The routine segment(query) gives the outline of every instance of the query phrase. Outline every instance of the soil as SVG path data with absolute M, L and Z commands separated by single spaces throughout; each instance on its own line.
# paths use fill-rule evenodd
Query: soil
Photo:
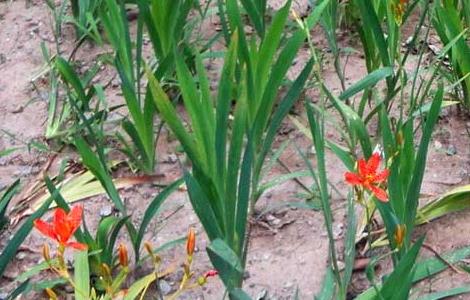
M 43 76 L 37 76 L 46 69 L 40 46 L 43 41 L 50 50 L 54 49 L 51 13 L 44 1 L 32 0 L 28 1 L 0 1 L 0 85 L 0 150 L 19 147 L 11 154 L 0 158 L 0 187 L 6 187 L 20 177 L 23 190 L 34 184 L 52 155 L 34 148 L 28 149 L 27 145 L 33 141 L 45 143 L 44 134 L 47 121 L 47 84 Z M 281 299 L 292 299 L 297 288 L 301 299 L 311 299 L 321 288 L 328 257 L 328 245 L 321 212 L 286 206 L 290 203 L 305 203 L 298 194 L 304 192 L 298 182 L 290 181 L 273 188 L 263 195 L 256 208 L 260 217 L 253 222 L 245 285 L 246 291 L 256 299 Z M 424 202 L 456 186 L 470 183 L 470 120 L 467 114 L 455 108 L 448 108 L 443 111 L 429 151 L 428 162 L 422 192 Z M 147 230 L 145 238 L 157 247 L 169 241 L 185 236 L 189 227 L 194 225 L 198 233 L 194 266 L 196 274 L 201 274 L 211 267 L 205 251 L 207 240 L 184 191 L 180 189 L 165 203 L 161 213 Z M 447 216 L 420 227 L 417 234 L 426 234 L 426 243 L 441 253 L 469 245 L 470 212 L 466 211 Z M 45 239 L 33 231 L 0 282 L 0 293 L 6 293 L 14 284 L 14 278 L 42 260 L 40 249 Z M 335 236 L 340 242 L 345 231 L 344 205 L 347 188 L 343 181 L 344 168 L 338 159 L 328 153 L 327 160 L 329 180 L 340 192 L 332 194 L 332 204 L 335 209 Z M 305 166 L 297 151 L 297 147 L 310 153 L 311 142 L 289 121 L 285 121 L 277 143 L 287 139 L 291 142 L 280 158 L 290 171 L 304 170 Z M 181 175 L 181 168 L 175 157 L 185 159 L 176 150 L 176 143 L 164 129 L 158 148 L 157 174 L 162 174 L 159 184 L 170 183 Z M 121 190 L 121 196 L 126 202 L 133 217 L 137 221 L 141 218 L 146 205 L 160 191 L 156 184 L 146 184 Z M 418 294 L 461 285 L 470 282 L 470 276 L 447 270 L 438 276 L 419 285 Z M 87 224 L 93 229 L 100 217 L 100 212 L 110 207 L 109 201 L 104 195 L 83 200 Z M 350 85 L 366 74 L 364 61 L 360 53 L 353 52 L 347 59 L 345 82 Z M 221 299 L 223 295 L 223 284 L 214 278 L 207 286 L 184 295 L 181 299 Z M 77 51 L 75 59 L 85 65 L 98 57 L 104 50 L 87 43 Z M 184 259 L 184 246 L 180 245 L 161 254 L 166 265 L 179 267 Z M 68 24 L 64 28 L 60 47 L 65 54 L 70 53 L 75 46 L 73 28 Z M 341 90 L 332 65 L 325 54 L 325 80 L 335 93 Z M 106 92 L 108 97 L 119 103 L 123 101 L 118 86 L 111 86 Z M 359 272 L 353 282 L 353 288 L 361 290 L 368 285 Z M 291 72 L 297 74 L 308 53 L 303 50 Z M 327 49 L 327 44 L 321 33 L 313 38 L 319 49 Z M 105 82 L 116 74 L 104 67 L 99 76 Z M 344 46 L 355 47 L 354 38 L 342 32 Z M 2 249 L 14 229 L 4 232 L 0 243 Z M 276 176 L 287 170 L 277 165 L 268 177 Z M 171 277 L 166 279 L 171 289 L 175 289 L 178 283 Z M 53 170 L 66 155 L 60 154 L 53 162 Z M 304 1 L 298 1 L 299 11 L 307 9 Z M 315 101 L 316 91 L 306 91 L 307 95 Z M 310 181 L 303 177 L 300 181 L 309 187 Z M 278 7 L 282 1 L 273 1 L 273 7 Z M 432 256 L 429 252 L 423 250 L 422 256 Z M 329 129 L 331 136 L 337 136 L 333 129 Z M 470 299 L 470 296 L 462 296 L 457 299 Z M 300 105 L 298 114 L 304 115 Z M 218 70 L 217 64 L 210 69 Z

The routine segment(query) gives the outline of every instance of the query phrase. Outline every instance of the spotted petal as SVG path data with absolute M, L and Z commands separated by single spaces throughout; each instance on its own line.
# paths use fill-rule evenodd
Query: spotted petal
M 381 183 L 388 179 L 389 174 L 389 170 L 387 169 L 385 169 L 374 177 L 374 182 L 377 183 Z
M 381 157 L 379 153 L 375 152 L 374 152 L 367 162 L 367 166 L 368 174 L 372 174 L 376 173 L 380 163 Z
M 80 205 L 75 205 L 71 210 L 68 215 L 67 218 L 67 222 L 69 223 L 70 229 L 70 233 L 72 236 L 79 227 L 82 220 L 83 207 Z
M 47 236 L 55 240 L 57 240 L 57 237 L 55 233 L 54 228 L 51 224 L 47 223 L 40 219 L 36 219 L 34 222 L 34 225 L 37 230 L 46 236 Z
M 359 159 L 357 163 L 358 163 L 358 172 L 360 176 L 364 177 L 369 173 L 366 161 L 363 159 Z
M 361 177 L 358 174 L 350 172 L 346 172 L 344 175 L 345 177 L 345 181 L 350 184 L 353 185 L 359 185 L 363 183 L 363 181 Z
M 78 250 L 87 250 L 88 248 L 89 247 L 85 244 L 77 242 L 69 242 L 65 244 L 66 247 L 70 247 Z
M 371 186 L 369 187 L 377 199 L 383 202 L 388 202 L 388 196 L 386 192 L 382 189 L 376 186 Z

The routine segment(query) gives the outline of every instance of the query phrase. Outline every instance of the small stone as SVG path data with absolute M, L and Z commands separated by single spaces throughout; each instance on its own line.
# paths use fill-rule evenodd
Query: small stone
M 121 80 L 118 78 L 116 78 L 112 80 L 111 85 L 114 88 L 116 88 L 120 86 L 121 84 Z
M 168 155 L 168 159 L 167 159 L 169 163 L 173 164 L 177 162 L 178 160 L 178 156 L 174 153 Z
M 113 210 L 111 206 L 105 206 L 101 208 L 99 213 L 101 217 L 107 217 L 111 215 L 112 214 L 112 210 Z
M 341 236 L 343 232 L 344 226 L 341 222 L 340 224 L 338 224 L 334 227 L 333 232 L 333 236 L 335 240 L 339 238 L 341 237 L 339 236 Z
M 446 153 L 448 156 L 452 156 L 456 154 L 457 154 L 457 150 L 455 146 L 453 145 L 451 145 L 447 148 Z
M 344 270 L 345 266 L 345 263 L 341 261 L 337 261 L 337 265 L 339 270 Z
M 269 222 L 271 222 L 277 218 L 275 217 L 271 214 L 267 214 L 269 215 L 266 215 L 266 220 Z
M 161 292 L 165 295 L 167 295 L 171 293 L 172 289 L 171 285 L 165 280 L 160 280 L 159 285 L 160 283 L 160 288 Z
M 26 258 L 27 254 L 26 253 L 22 251 L 23 252 L 20 252 L 16 255 L 17 259 L 22 260 L 25 258 Z
M 244 278 L 245 280 L 249 278 L 250 278 L 251 275 L 250 274 L 248 271 L 245 271 L 243 276 L 243 280 Z
M 441 150 L 442 148 L 442 143 L 438 141 L 434 141 L 434 148 L 437 150 Z
M 266 300 L 268 295 L 268 293 L 267 289 L 263 289 L 263 291 L 262 289 L 260 293 L 258 293 L 258 295 L 254 298 L 257 300 Z
M 294 283 L 290 281 L 289 281 L 285 283 L 284 286 L 285 289 L 292 289 L 290 288 L 294 287 Z

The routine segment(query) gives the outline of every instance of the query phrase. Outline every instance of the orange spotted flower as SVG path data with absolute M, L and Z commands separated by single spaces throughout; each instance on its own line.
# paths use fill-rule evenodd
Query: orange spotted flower
M 374 152 L 367 162 L 363 159 L 358 160 L 358 173 L 346 172 L 345 177 L 346 182 L 352 185 L 357 186 L 361 186 L 365 189 L 369 190 L 374 194 L 376 198 L 384 202 L 388 202 L 388 195 L 379 185 L 386 180 L 390 172 L 386 169 L 378 173 L 378 169 L 380 162 L 381 158 L 379 153 Z
M 87 245 L 77 242 L 69 242 L 69 240 L 76 231 L 80 226 L 83 210 L 83 206 L 74 206 L 68 214 L 61 208 L 56 208 L 54 214 L 52 222 L 48 223 L 40 219 L 35 219 L 34 224 L 35 228 L 43 234 L 58 242 L 61 249 L 65 249 L 67 247 L 71 247 L 79 250 L 83 250 L 87 249 Z

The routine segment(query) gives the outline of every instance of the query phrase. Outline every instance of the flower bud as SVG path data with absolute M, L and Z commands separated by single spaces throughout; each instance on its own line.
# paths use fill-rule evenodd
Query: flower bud
M 397 144 L 401 146 L 402 145 L 404 140 L 403 135 L 403 131 L 401 130 L 399 130 L 396 135 L 396 140 Z
M 150 256 L 153 257 L 154 255 L 153 248 L 151 244 L 149 243 L 151 242 L 145 241 L 144 243 L 144 247 Z
M 195 249 L 195 233 L 194 228 L 190 227 L 189 229 L 186 246 L 187 254 L 190 257 L 192 257 Z
M 119 258 L 119 262 L 122 267 L 127 267 L 128 265 L 128 252 L 127 248 L 124 244 L 120 244 L 119 249 L 118 247 Z
M 101 269 L 103 273 L 103 275 L 107 278 L 111 278 L 112 274 L 111 275 L 111 270 L 107 264 L 103 263 L 101 265 Z
M 201 277 L 198 277 L 197 281 L 198 285 L 202 286 L 207 283 L 207 281 L 205 277 L 203 276 L 199 276 Z
M 46 244 L 43 245 L 42 253 L 43 257 L 47 262 L 50 261 L 50 255 L 49 246 Z
M 57 294 L 50 288 L 46 288 L 45 290 L 49 298 L 49 299 L 56 300 L 58 299 Z
M 403 224 L 398 224 L 396 227 L 394 235 L 395 240 L 396 244 L 396 246 L 399 250 L 402 247 L 406 231 L 406 226 Z

